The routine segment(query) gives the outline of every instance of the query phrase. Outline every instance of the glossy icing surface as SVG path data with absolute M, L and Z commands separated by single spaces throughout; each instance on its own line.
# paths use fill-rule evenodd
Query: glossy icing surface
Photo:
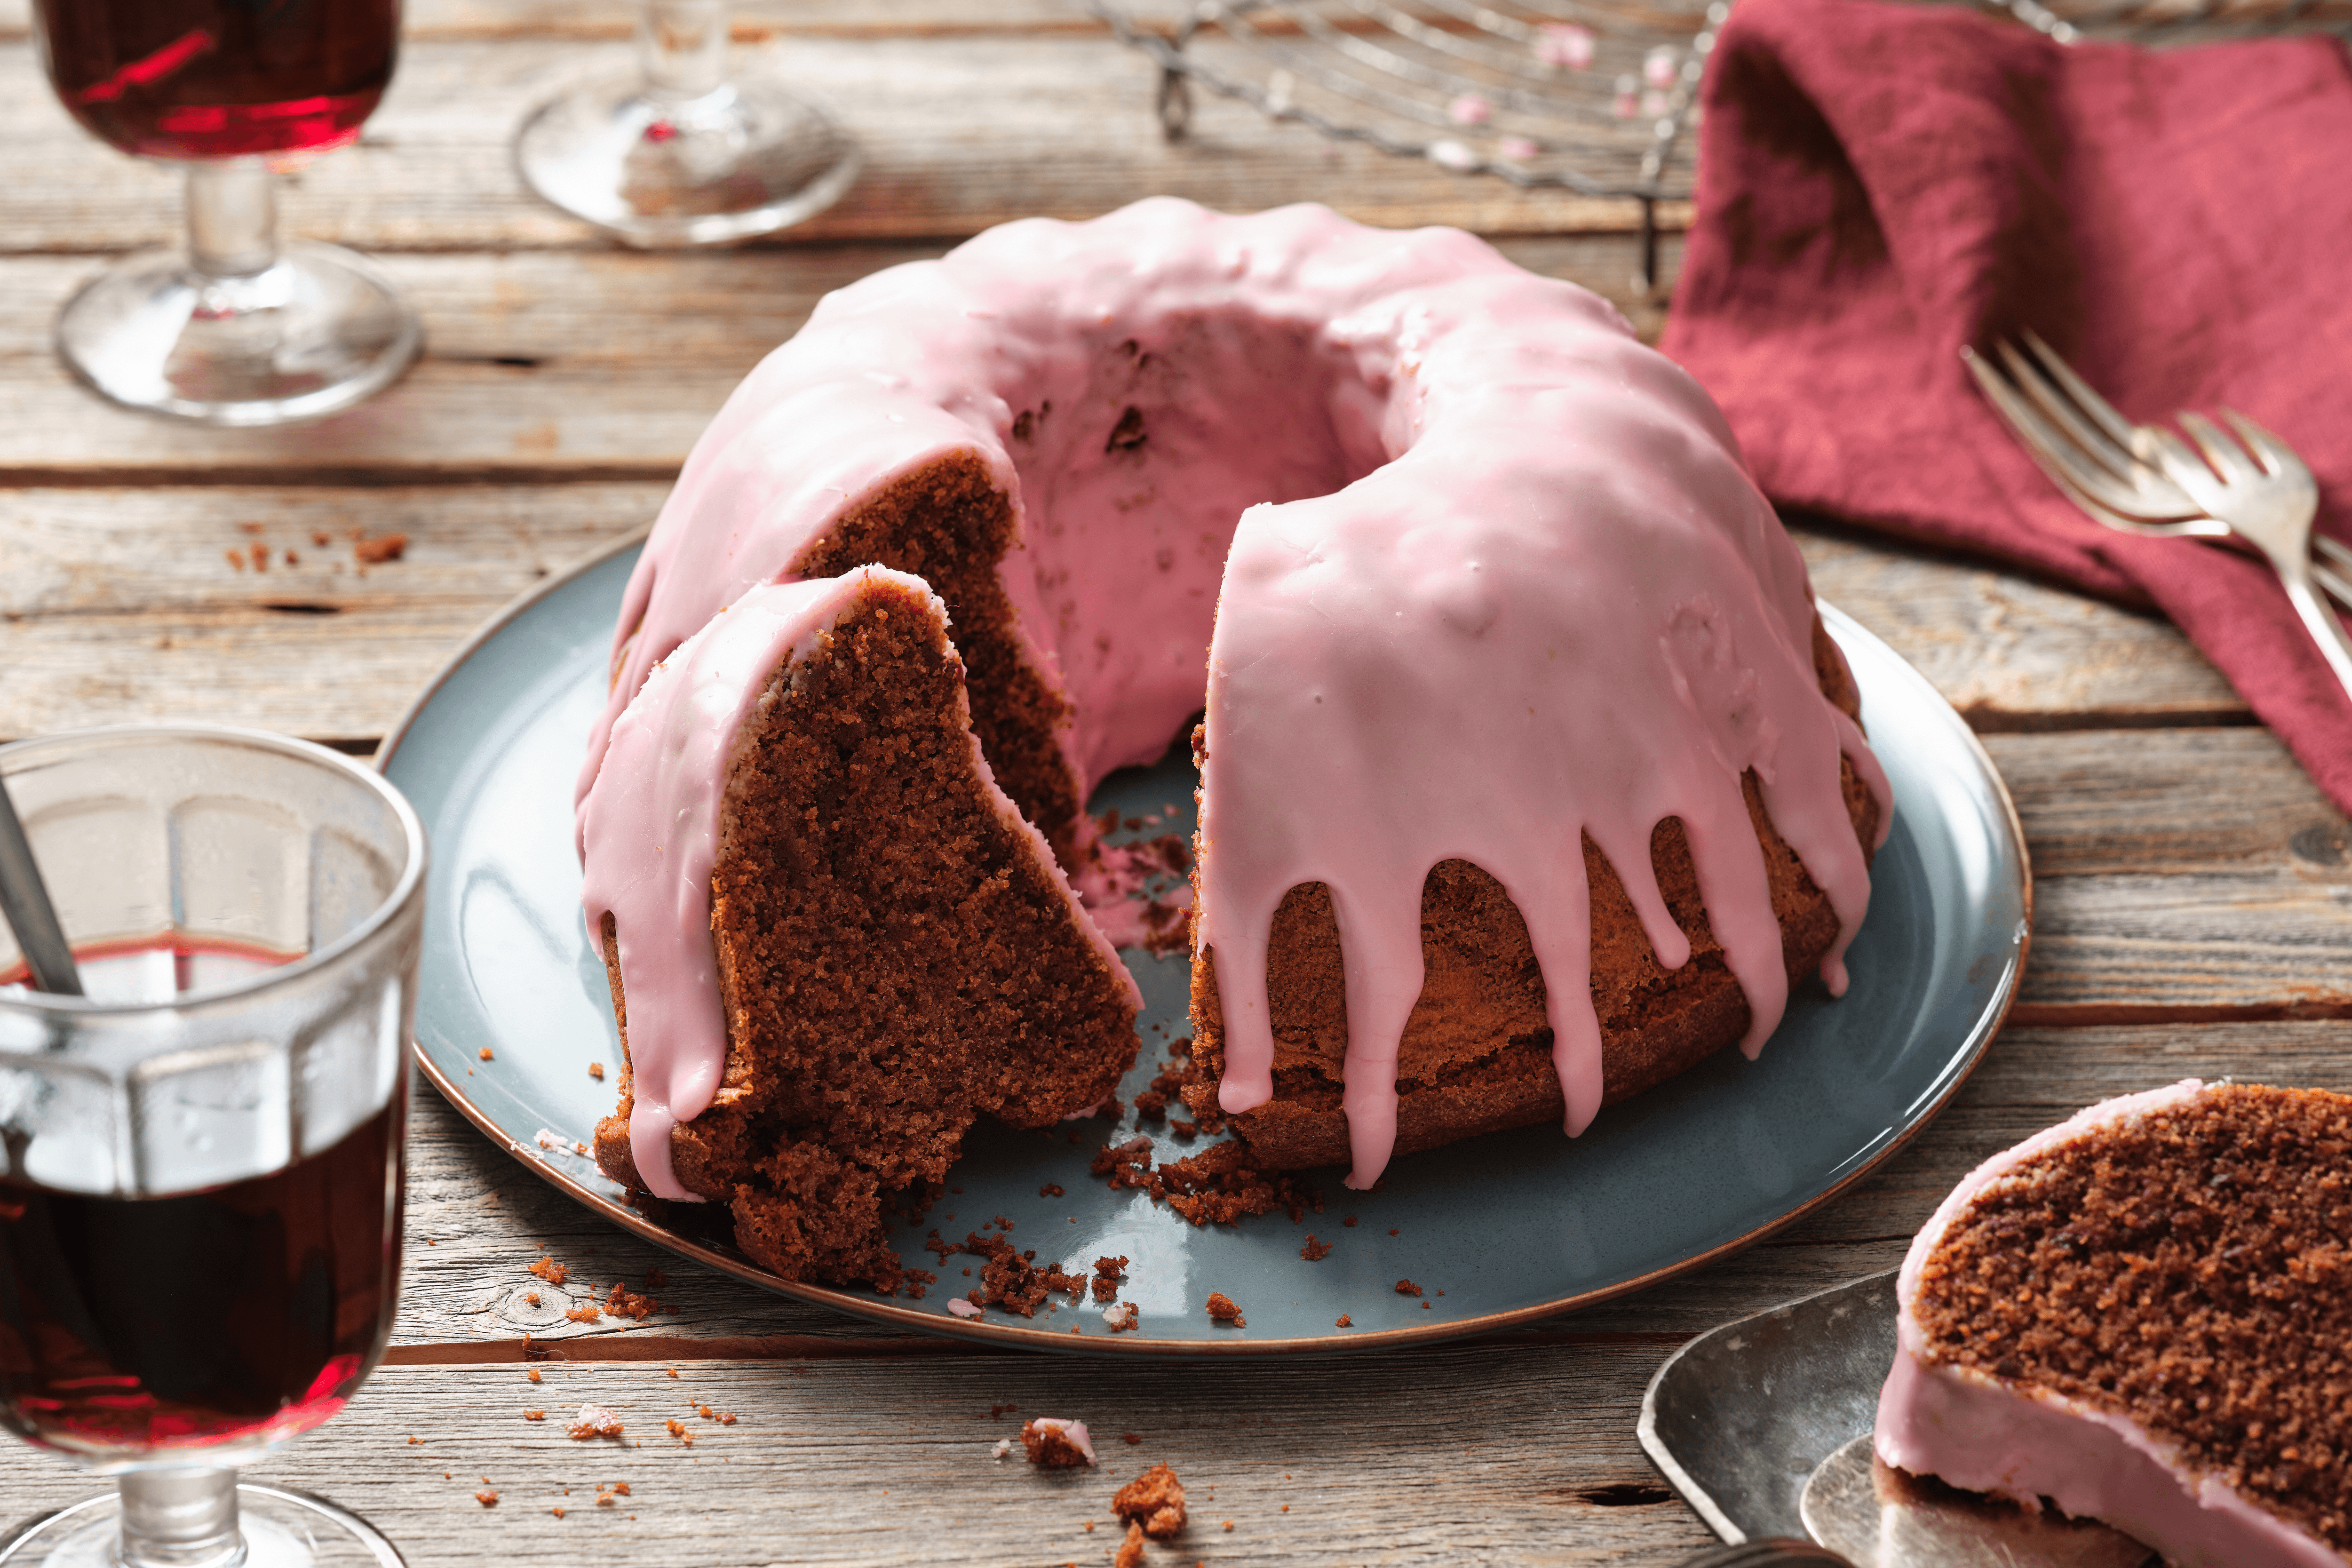
M 631 581 L 616 633 L 614 695 L 591 744 L 581 792 L 597 778 L 609 731 L 655 663 L 755 584 L 793 579 L 799 560 L 866 496 L 950 453 L 975 453 L 1015 508 L 1021 540 L 999 568 L 1034 654 L 1073 705 L 1061 746 L 1081 795 L 1112 768 L 1154 758 L 1207 693 L 1197 944 L 1215 951 L 1226 1032 L 1225 1108 L 1244 1111 L 1272 1094 L 1264 945 L 1282 894 L 1303 880 L 1330 885 L 1348 975 L 1347 1107 L 1359 1186 L 1376 1179 L 1394 1143 L 1396 1046 L 1421 983 L 1419 896 L 1428 869 L 1452 857 L 1486 868 L 1515 897 L 1543 968 L 1570 1132 L 1600 1109 L 1601 1035 L 1589 1001 L 1589 913 L 1580 845 L 1589 834 L 1615 866 L 1663 962 L 1688 957 L 1648 868 L 1651 829 L 1669 815 L 1683 819 L 1715 933 L 1750 1004 L 1753 1056 L 1786 1005 L 1780 934 L 1739 781 L 1753 769 L 1777 827 L 1831 900 L 1843 929 L 1822 970 L 1833 992 L 1869 889 L 1839 786 L 1843 752 L 1892 815 L 1884 778 L 1853 725 L 1820 696 L 1810 657 L 1811 597 L 1801 557 L 1750 481 L 1711 402 L 1591 293 L 1522 270 L 1454 230 L 1373 231 L 1312 206 L 1231 218 L 1162 197 L 1080 226 L 1033 219 L 985 233 L 940 260 L 892 268 L 835 294 L 739 388 L 696 448 Z
M 1984 1163 L 1958 1185 L 1915 1239 L 1898 1276 L 1898 1354 L 1878 1406 L 1874 1442 L 1881 1459 L 1914 1474 L 1933 1474 L 1956 1486 L 2012 1497 L 2031 1506 L 2046 1496 L 2070 1515 L 2100 1519 L 2147 1543 L 2184 1568 L 2342 1568 L 2347 1560 L 2327 1544 L 2250 1502 L 2216 1476 L 2198 1474 L 2136 1421 L 2055 1394 L 1933 1360 L 1914 1310 L 1927 1258 L 1976 1196 L 2036 1157 L 2095 1131 L 2193 1098 L 2206 1086 L 2191 1079 L 2093 1106 Z

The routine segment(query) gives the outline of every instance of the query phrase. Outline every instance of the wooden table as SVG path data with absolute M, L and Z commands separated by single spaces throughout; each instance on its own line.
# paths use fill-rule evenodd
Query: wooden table
M 1103 1563 L 1117 1541 L 1108 1505 L 1115 1483 L 1164 1458 L 1192 1489 L 1192 1529 L 1150 1563 L 1675 1562 L 1711 1539 L 1648 1466 L 1632 1430 L 1643 1384 L 1673 1346 L 1724 1320 L 1893 1264 L 1940 1194 L 1974 1162 L 2095 1098 L 2201 1073 L 2352 1089 L 2352 846 L 2344 822 L 2211 668 L 2164 624 L 2000 572 L 1805 522 L 1799 531 L 1819 589 L 1917 664 L 1982 733 L 2018 801 L 2039 880 L 2032 964 L 2008 1031 L 1942 1119 L 1853 1193 L 1739 1258 L 1633 1298 L 1518 1333 L 1410 1353 L 1279 1363 L 1156 1365 L 1000 1353 L 884 1331 L 704 1272 L 590 1217 L 491 1146 L 427 1089 L 413 1112 L 409 1268 L 394 1352 L 349 1412 L 257 1472 L 329 1493 L 378 1522 L 420 1567 L 465 1562 L 873 1563 Z M 376 252 L 425 313 L 427 357 L 391 395 L 323 426 L 231 434 L 150 422 L 103 407 L 68 384 L 48 348 L 58 302 L 110 253 L 173 237 L 177 182 L 83 138 L 47 95 L 17 0 L 0 0 L 0 143 L 11 148 L 0 258 L 0 737 L 123 719 L 220 719 L 292 731 L 362 754 L 466 633 L 506 599 L 650 517 L 698 429 L 739 377 L 830 288 L 1031 211 L 1081 217 L 1156 191 L 1238 209 L 1317 197 L 1372 223 L 1454 222 L 1487 234 L 1523 264 L 1600 289 L 1654 333 L 1661 310 L 1631 296 L 1635 214 L 1622 205 L 1514 191 L 1326 142 L 1204 97 L 1188 143 L 1164 144 L 1151 112 L 1154 74 L 1066 0 L 805 0 L 746 12 L 737 33 L 828 94 L 868 147 L 869 170 L 847 200 L 788 242 L 703 255 L 624 254 L 528 197 L 511 174 L 507 142 L 522 112 L 566 73 L 625 51 L 626 0 L 415 0 L 399 79 L 361 145 L 304 173 L 285 202 L 289 228 Z M 990 1454 L 1030 1414 L 1077 1415 L 1108 1435 L 1103 1471 L 1045 1474 Z M 57 1505 L 92 1489 L 54 1458 L 0 1447 L 0 1517 Z M 572 1323 L 567 1298 L 660 1268 L 677 1315 Z M 521 1413 L 597 1401 L 625 1415 L 626 1443 L 580 1445 Z M 352 531 L 407 536 L 402 559 L 364 567 Z M 564 1292 L 525 1272 L 544 1253 L 571 1266 Z

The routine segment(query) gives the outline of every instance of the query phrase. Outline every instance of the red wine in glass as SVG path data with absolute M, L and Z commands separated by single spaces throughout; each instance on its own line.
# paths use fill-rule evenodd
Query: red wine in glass
M 89 280 L 64 307 L 56 331 L 60 358 L 89 388 L 127 407 L 223 426 L 272 426 L 338 413 L 390 384 L 417 356 L 422 329 L 391 280 L 361 258 L 330 246 L 276 239 L 275 173 L 353 140 L 383 96 L 396 61 L 400 0 L 34 0 L 35 37 L 54 90 L 76 121 L 122 153 L 178 163 L 187 173 L 187 247 L 132 256 Z
M 28 1441 L 91 1458 L 150 1456 L 176 1447 L 208 1450 L 277 1444 L 322 1423 L 341 1408 L 381 1357 L 397 1300 L 404 1095 L 400 1092 L 329 1147 L 275 1171 L 180 1194 L 129 1197 L 59 1191 L 0 1174 L 0 1426 Z M 237 984 L 296 956 L 227 942 L 181 938 L 78 947 L 77 966 L 93 1000 L 147 1000 Z M 0 984 L 22 984 L 21 969 Z
M 84 126 L 112 145 L 132 154 L 177 160 L 274 155 L 331 148 L 353 140 L 389 84 L 396 57 L 399 0 L 37 0 L 48 72 L 61 101 Z
M 146 1456 L 179 1446 L 212 1449 L 278 1443 L 323 1423 L 341 1408 L 380 1359 L 396 1303 L 402 1094 L 389 1103 L 327 1150 L 266 1174 L 189 1194 L 131 1198 L 69 1194 L 0 1177 L 0 1426 L 30 1442 L 89 1457 Z

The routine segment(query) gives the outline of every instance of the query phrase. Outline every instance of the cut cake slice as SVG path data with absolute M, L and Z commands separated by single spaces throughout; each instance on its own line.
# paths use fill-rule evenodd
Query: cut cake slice
M 676 1189 L 730 1205 L 739 1246 L 787 1279 L 866 1280 L 887 1293 L 904 1278 L 885 1224 L 900 1194 L 925 1200 L 979 1115 L 1038 1128 L 1100 1103 L 1134 1059 L 1137 994 L 1126 969 L 1077 910 L 1044 840 L 996 785 L 971 733 L 962 669 L 940 602 L 918 578 L 867 567 L 834 578 L 764 587 L 746 595 L 656 669 L 623 721 L 582 822 L 625 1058 L 617 1112 L 598 1126 L 595 1155 L 603 1171 L 641 1194 Z M 596 839 L 649 835 L 665 852 L 635 859 L 658 886 L 597 885 Z M 707 875 L 698 878 L 692 823 L 714 823 Z M 714 965 L 719 1018 L 708 1020 L 709 970 L 696 991 L 696 963 Z M 694 772 L 716 751 L 721 776 L 698 785 Z M 707 938 L 691 908 L 698 886 L 707 900 Z M 687 919 L 662 919 L 683 897 Z

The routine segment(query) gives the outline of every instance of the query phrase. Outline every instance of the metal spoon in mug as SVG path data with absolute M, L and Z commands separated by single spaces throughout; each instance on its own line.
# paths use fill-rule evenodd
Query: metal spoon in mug
M 49 994 L 77 996 L 84 994 L 68 944 L 5 783 L 0 779 L 0 910 L 24 953 L 37 989 Z

